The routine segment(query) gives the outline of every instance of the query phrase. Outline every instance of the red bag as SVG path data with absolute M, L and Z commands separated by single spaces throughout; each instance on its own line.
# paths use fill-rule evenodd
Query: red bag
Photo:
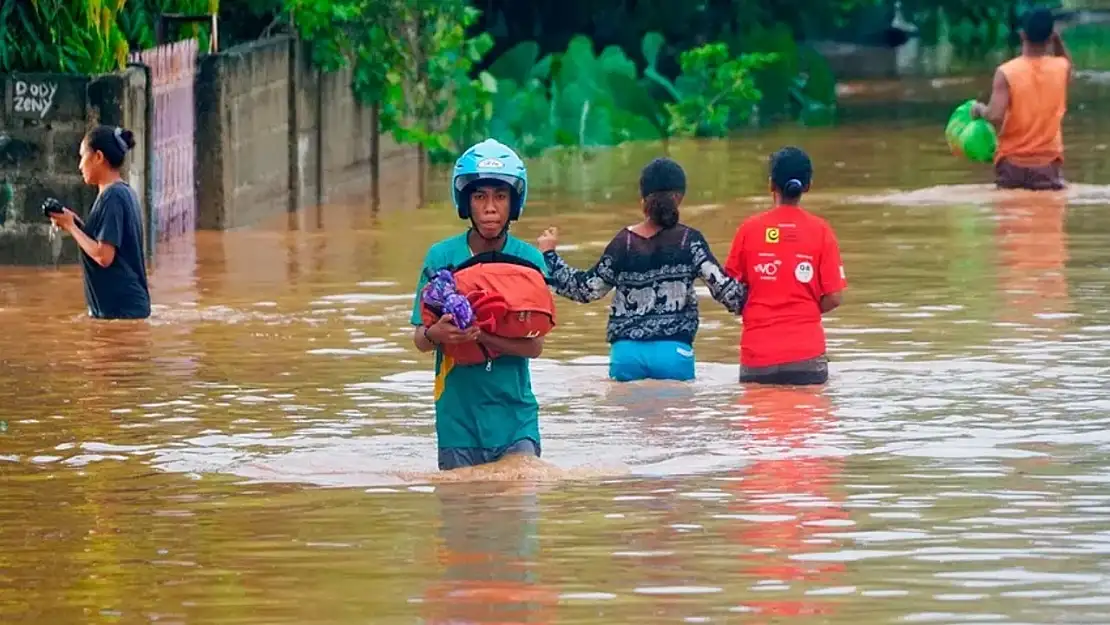
M 546 336 L 556 325 L 554 298 L 540 269 L 525 259 L 500 252 L 487 252 L 474 256 L 457 267 L 451 268 L 456 284 L 456 291 L 467 298 L 474 312 L 475 324 L 487 333 L 506 338 L 533 338 Z M 468 365 L 487 363 L 501 354 L 477 342 L 441 346 L 444 353 L 454 359 L 457 364 Z M 422 320 L 425 326 L 430 326 L 438 320 L 440 314 L 424 304 L 422 308 Z

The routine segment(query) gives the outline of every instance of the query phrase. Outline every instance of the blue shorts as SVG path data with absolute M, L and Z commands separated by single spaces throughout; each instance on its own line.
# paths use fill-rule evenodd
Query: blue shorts
M 529 438 L 525 438 L 505 446 L 493 448 L 460 448 L 438 448 L 438 466 L 440 470 L 450 470 L 495 462 L 508 455 L 528 455 L 539 458 L 541 454 L 540 444 Z
M 637 341 L 623 340 L 611 344 L 609 376 L 616 381 L 630 381 L 647 379 L 687 381 L 695 378 L 695 359 L 692 345 L 677 341 Z

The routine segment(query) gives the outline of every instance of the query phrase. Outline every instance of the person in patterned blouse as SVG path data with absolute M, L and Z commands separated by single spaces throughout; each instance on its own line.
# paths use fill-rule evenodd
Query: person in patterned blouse
M 695 377 L 694 341 L 699 325 L 699 315 L 694 283 L 698 277 L 706 283 L 713 298 L 735 314 L 740 313 L 746 301 L 748 288 L 744 283 L 730 278 L 713 255 L 704 237 L 698 230 L 679 223 L 679 206 L 686 191 L 686 176 L 681 166 L 669 158 L 656 158 L 641 171 L 640 192 L 644 221 L 618 231 L 594 267 L 583 271 L 571 267 L 557 254 L 558 230 L 551 226 L 537 240 L 550 276 L 549 282 L 557 294 L 580 303 L 596 301 L 615 288 L 607 328 L 607 341 L 611 344 L 609 375 L 619 381 L 647 379 L 690 380 Z

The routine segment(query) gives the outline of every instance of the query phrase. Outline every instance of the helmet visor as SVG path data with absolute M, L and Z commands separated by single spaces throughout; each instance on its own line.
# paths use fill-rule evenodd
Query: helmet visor
M 515 190 L 518 196 L 523 193 L 524 185 L 524 181 L 517 177 L 503 174 L 487 173 L 480 173 L 476 174 L 467 174 L 456 177 L 455 182 L 455 188 L 457 192 L 463 192 L 468 188 L 479 186 L 481 182 L 490 182 L 508 186 Z

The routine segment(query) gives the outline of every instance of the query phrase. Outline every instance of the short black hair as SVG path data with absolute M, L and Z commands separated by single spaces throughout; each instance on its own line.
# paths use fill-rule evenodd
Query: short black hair
M 117 170 L 122 167 L 127 153 L 137 145 L 132 131 L 112 126 L 100 125 L 89 131 L 84 139 L 91 150 L 102 152 L 110 167 Z
M 795 200 L 801 197 L 802 193 L 807 190 L 812 180 L 813 168 L 810 157 L 800 148 L 789 146 L 783 148 L 771 155 L 770 162 L 770 175 L 772 183 L 784 198 L 788 200 Z
M 1022 29 L 1028 42 L 1034 44 L 1043 44 L 1047 42 L 1051 36 L 1053 32 L 1055 24 L 1055 19 L 1052 13 L 1048 8 L 1042 7 L 1034 7 L 1028 11 L 1024 17 L 1022 25 Z
M 643 168 L 640 178 L 640 190 L 641 198 L 645 198 L 653 193 L 662 192 L 675 192 L 684 194 L 686 190 L 686 177 L 683 168 L 674 160 L 665 157 L 661 157 L 653 160 Z

